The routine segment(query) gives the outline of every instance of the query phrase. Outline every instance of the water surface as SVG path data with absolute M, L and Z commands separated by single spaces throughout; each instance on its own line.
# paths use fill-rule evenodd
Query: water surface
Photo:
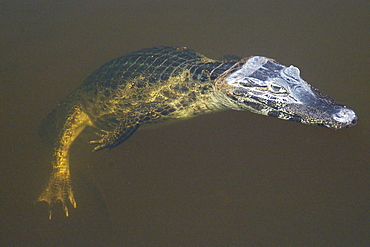
M 370 244 L 369 185 L 369 123 L 369 3 L 365 1 L 340 2 L 336 1 L 313 2 L 309 1 L 140 1 L 94 1 L 88 4 L 78 1 L 71 3 L 52 1 L 4 1 L 0 4 L 1 104 L 1 219 L 0 243 L 4 246 L 286 246 L 364 246 Z M 93 133 L 87 131 L 74 144 L 71 155 L 72 176 L 78 208 L 70 211 L 70 217 L 65 218 L 61 210 L 57 210 L 52 220 L 48 220 L 46 203 L 32 204 L 46 183 L 51 170 L 49 164 L 50 152 L 37 135 L 37 129 L 41 121 L 66 95 L 72 91 L 91 73 L 108 60 L 136 50 L 159 45 L 175 45 L 186 46 L 212 58 L 220 58 L 228 53 L 240 56 L 261 55 L 274 58 L 286 65 L 293 64 L 301 69 L 302 77 L 321 90 L 356 111 L 361 120 L 355 127 L 338 131 L 274 119 L 246 112 L 226 112 L 203 116 L 184 122 L 152 130 L 139 131 L 123 144 L 108 152 L 92 153 L 87 141 L 96 138 Z

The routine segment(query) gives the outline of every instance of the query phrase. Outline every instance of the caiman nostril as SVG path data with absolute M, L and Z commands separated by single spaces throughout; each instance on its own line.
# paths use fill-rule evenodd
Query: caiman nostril
M 356 119 L 356 115 L 354 111 L 350 109 L 346 108 L 342 108 L 332 115 L 334 120 L 343 123 L 351 123 Z

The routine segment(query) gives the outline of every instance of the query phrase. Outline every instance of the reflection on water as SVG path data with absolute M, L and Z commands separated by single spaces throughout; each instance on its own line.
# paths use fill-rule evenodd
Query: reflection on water
M 327 245 L 365 245 L 370 242 L 368 204 L 369 186 L 368 182 L 369 118 L 366 101 L 368 97 L 368 36 L 367 25 L 369 4 L 328 2 L 316 4 L 291 2 L 277 3 L 270 1 L 213 1 L 156 3 L 145 0 L 125 3 L 119 2 L 83 4 L 12 2 L 1 4 L 2 35 L 1 46 L 3 53 L 1 64 L 2 80 L 0 84 L 2 121 L 1 144 L 2 172 L 1 243 L 5 246 L 31 245 L 40 246 L 79 246 L 83 245 L 144 246 L 166 246 Z M 288 122 L 244 112 L 226 112 L 204 116 L 188 121 L 152 130 L 139 131 L 130 140 L 109 152 L 91 153 L 91 146 L 85 144 L 96 136 L 90 132 L 84 133 L 73 146 L 71 155 L 72 173 L 78 208 L 70 211 L 70 217 L 65 218 L 59 209 L 50 222 L 47 218 L 47 205 L 42 203 L 32 204 L 47 181 L 50 172 L 49 149 L 41 143 L 36 131 L 43 117 L 100 65 L 113 58 L 135 50 L 156 45 L 185 45 L 210 57 L 219 58 L 228 53 L 240 56 L 259 55 L 273 57 L 285 64 L 294 64 L 302 69 L 302 77 L 312 84 L 355 110 L 361 119 L 354 128 L 337 131 Z

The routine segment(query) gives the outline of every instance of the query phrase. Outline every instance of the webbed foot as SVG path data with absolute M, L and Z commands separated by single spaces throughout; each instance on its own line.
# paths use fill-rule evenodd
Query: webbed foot
M 49 205 L 49 219 L 53 218 L 52 217 L 53 210 L 56 204 L 60 201 L 64 210 L 66 216 L 68 217 L 69 213 L 68 212 L 68 206 L 67 208 L 68 200 L 74 208 L 76 208 L 76 204 L 72 190 L 70 176 L 69 171 L 64 171 L 58 170 L 60 171 L 54 171 L 48 183 L 46 188 L 37 201 L 46 201 Z

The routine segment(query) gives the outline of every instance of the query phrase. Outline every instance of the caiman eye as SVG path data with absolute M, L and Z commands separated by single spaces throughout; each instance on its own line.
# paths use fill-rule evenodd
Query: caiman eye
M 286 92 L 285 88 L 276 84 L 272 84 L 270 87 L 273 92 L 276 93 L 284 93 Z

